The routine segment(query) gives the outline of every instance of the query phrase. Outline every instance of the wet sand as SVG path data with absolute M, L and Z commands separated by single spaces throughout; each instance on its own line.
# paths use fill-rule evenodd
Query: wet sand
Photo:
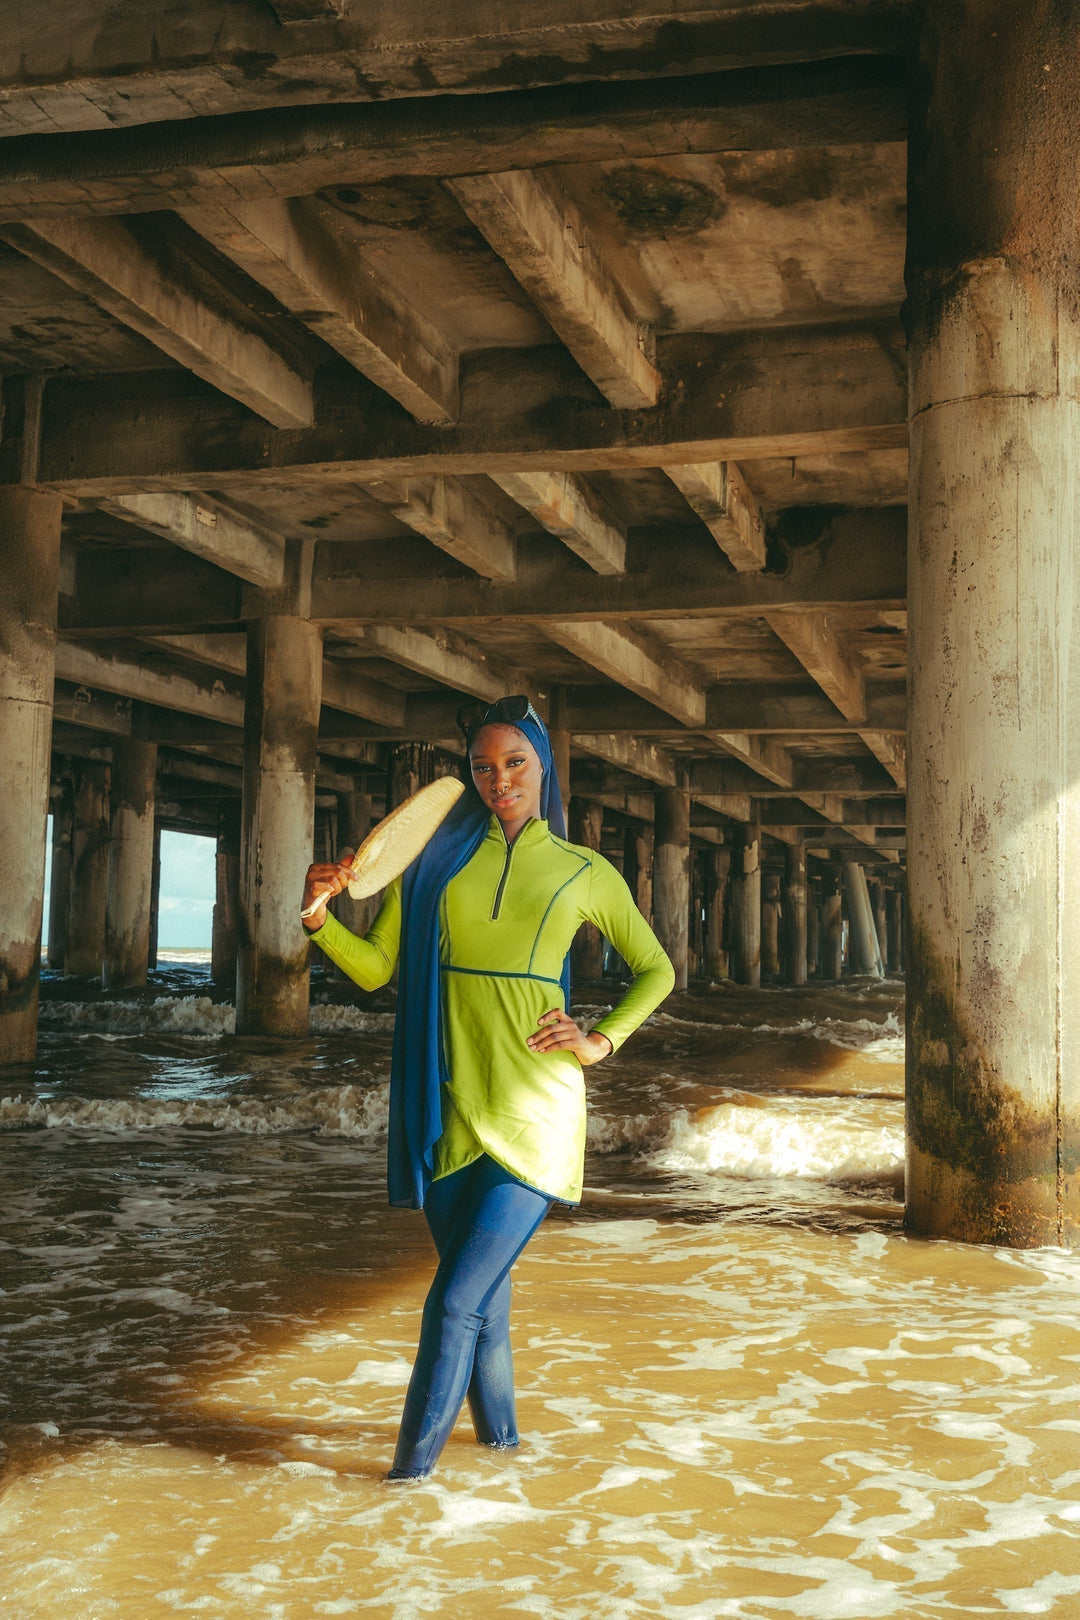
M 1080 1263 L 1057 1250 L 1023 1254 L 912 1240 L 901 1232 L 902 1075 L 901 986 L 748 993 L 723 986 L 678 997 L 615 1060 L 591 1072 L 592 1113 L 584 1206 L 550 1216 L 515 1273 L 515 1347 L 523 1444 L 515 1454 L 480 1451 L 463 1417 L 433 1480 L 405 1488 L 384 1485 L 432 1255 L 421 1217 L 386 1210 L 381 1180 L 389 1021 L 386 1005 L 316 1007 L 311 1041 L 290 1049 L 235 1038 L 193 969 L 162 976 L 152 993 L 121 1003 L 50 986 L 40 1063 L 0 1085 L 2 1437 L 0 1613 L 23 1617 L 368 1615 L 400 1620 L 444 1612 L 589 1620 L 628 1616 L 849 1617 L 1080 1613 Z

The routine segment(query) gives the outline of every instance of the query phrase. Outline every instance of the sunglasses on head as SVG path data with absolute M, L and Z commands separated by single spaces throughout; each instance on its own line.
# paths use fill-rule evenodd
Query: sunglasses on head
M 457 723 L 467 742 L 486 724 L 495 723 L 515 725 L 530 716 L 535 719 L 539 719 L 527 695 L 520 694 L 501 698 L 491 704 L 476 702 L 464 705 L 458 710 Z

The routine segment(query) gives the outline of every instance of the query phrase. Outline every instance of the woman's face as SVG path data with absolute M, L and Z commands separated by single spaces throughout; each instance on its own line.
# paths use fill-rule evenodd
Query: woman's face
M 530 818 L 539 818 L 543 768 L 537 752 L 520 731 L 509 725 L 488 724 L 477 733 L 470 748 L 470 764 L 474 783 L 483 802 L 503 823 L 522 824 Z

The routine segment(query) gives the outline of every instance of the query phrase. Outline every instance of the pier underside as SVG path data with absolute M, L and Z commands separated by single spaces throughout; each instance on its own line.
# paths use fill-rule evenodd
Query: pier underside
M 214 977 L 237 986 L 238 1028 L 250 1035 L 300 1036 L 308 1030 L 308 962 L 295 889 L 309 858 L 354 844 L 391 803 L 462 761 L 458 705 L 524 691 L 548 721 L 571 802 L 571 836 L 614 859 L 671 952 L 679 979 L 802 984 L 909 970 L 910 1222 L 919 1230 L 1009 1244 L 1069 1243 L 1080 1198 L 1074 1155 L 1080 1044 L 1067 990 L 1076 865 L 1073 622 L 1076 405 L 1070 190 L 1076 52 L 1050 6 L 943 0 L 927 11 L 878 0 L 655 9 L 554 3 L 518 25 L 470 3 L 445 9 L 290 0 L 109 8 L 62 0 L 25 36 L 0 20 L 0 750 L 0 1065 L 34 1055 L 46 805 L 52 810 L 51 967 L 135 987 L 151 963 L 155 834 L 179 828 L 218 840 Z M 617 970 L 598 939 L 581 940 L 578 977 Z M 984 64 L 1017 94 L 981 100 Z

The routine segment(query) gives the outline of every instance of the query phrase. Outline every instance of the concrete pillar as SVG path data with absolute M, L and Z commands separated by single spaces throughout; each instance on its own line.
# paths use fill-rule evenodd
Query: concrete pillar
M 60 497 L 20 485 L 0 489 L 0 767 L 3 786 L 0 795 L 0 1065 L 30 1061 L 35 1054 L 49 785 L 61 507 Z
M 153 842 L 148 953 L 148 970 L 156 970 L 158 963 L 158 944 L 160 905 L 161 861 L 161 827 L 155 823 Z
M 779 873 L 769 872 L 764 877 L 762 908 L 762 939 L 761 952 L 762 974 L 764 978 L 774 980 L 779 977 L 780 965 L 781 884 Z
M 912 110 L 906 321 L 910 370 L 908 928 L 907 996 L 908 1222 L 913 1229 L 961 1240 L 1020 1246 L 1075 1242 L 1080 1214 L 1080 621 L 1080 303 L 1077 298 L 1080 65 L 1075 7 L 1050 1 L 936 0 L 919 13 L 918 99 Z
M 872 915 L 878 942 L 879 955 L 883 965 L 887 954 L 887 937 L 885 885 L 879 878 L 872 881 L 868 879 L 867 883 Z
M 651 923 L 653 914 L 653 872 L 655 841 L 654 829 L 650 826 L 643 826 L 633 834 L 633 880 L 627 877 L 637 906 L 646 920 Z
M 712 980 L 727 979 L 729 972 L 729 958 L 725 943 L 725 929 L 728 885 L 731 865 L 731 850 L 725 846 L 707 851 L 705 904 L 706 908 L 705 935 L 705 973 Z
M 322 640 L 320 631 L 306 619 L 291 615 L 271 615 L 249 623 L 242 811 L 236 1025 L 238 1033 L 298 1037 L 308 1032 L 309 986 L 307 941 L 299 916 L 299 903 L 313 842 L 316 750 L 321 693 Z
M 129 988 L 145 983 L 148 967 L 150 899 L 152 880 L 157 744 L 136 738 L 125 738 L 114 741 L 110 799 L 110 830 L 105 921 L 105 947 L 101 981 L 106 988 Z
M 806 891 L 806 960 L 807 976 L 822 977 L 821 956 L 821 910 L 822 902 L 820 893 L 817 889 L 807 886 Z
M 761 980 L 761 871 L 760 867 L 761 835 L 760 824 L 750 823 L 737 827 L 733 846 L 731 880 L 733 978 L 738 982 L 751 987 L 759 987 Z
M 548 732 L 564 807 L 569 805 L 571 795 L 570 786 L 570 743 L 571 735 L 568 723 L 568 707 L 566 689 L 556 685 L 550 691 Z
M 902 896 L 899 889 L 891 888 L 887 891 L 886 904 L 887 928 L 887 944 L 886 965 L 889 973 L 899 973 L 903 967 L 903 935 Z
M 807 935 L 807 877 L 805 848 L 801 844 L 787 845 L 783 908 L 784 977 L 792 985 L 804 985 L 807 980 L 808 940 Z
M 213 911 L 211 977 L 213 983 L 220 985 L 235 985 L 237 966 L 237 926 L 238 922 L 241 822 L 241 806 L 239 800 L 230 800 L 223 805 L 220 812 L 216 846 L 215 876 L 215 902 Z
M 572 949 L 572 964 L 574 976 L 583 980 L 597 980 L 603 977 L 603 937 L 595 925 L 586 922 L 579 930 Z M 600 850 L 603 819 L 603 807 L 577 796 L 570 801 L 570 841 L 592 850 Z
M 839 873 L 835 871 L 826 881 L 821 914 L 822 948 L 822 975 L 825 980 L 839 982 L 843 975 L 843 903 Z
M 884 971 L 879 948 L 877 934 L 864 870 L 858 862 L 848 861 L 843 864 L 844 887 L 848 902 L 848 913 L 851 932 L 851 952 L 855 973 L 881 978 Z
M 47 958 L 49 967 L 60 972 L 64 971 L 67 946 L 67 931 L 70 894 L 73 809 L 72 783 L 66 776 L 63 780 L 59 799 L 55 802 L 53 812 L 52 855 Z
M 110 767 L 101 761 L 83 761 L 76 767 L 72 843 L 71 884 L 65 974 L 72 976 L 101 978 L 104 963 L 110 829 Z
M 690 891 L 690 797 L 688 788 L 660 789 L 655 795 L 655 844 L 653 874 L 653 904 L 655 933 L 670 957 L 675 973 L 675 989 L 685 988 L 688 981 L 688 966 Z

